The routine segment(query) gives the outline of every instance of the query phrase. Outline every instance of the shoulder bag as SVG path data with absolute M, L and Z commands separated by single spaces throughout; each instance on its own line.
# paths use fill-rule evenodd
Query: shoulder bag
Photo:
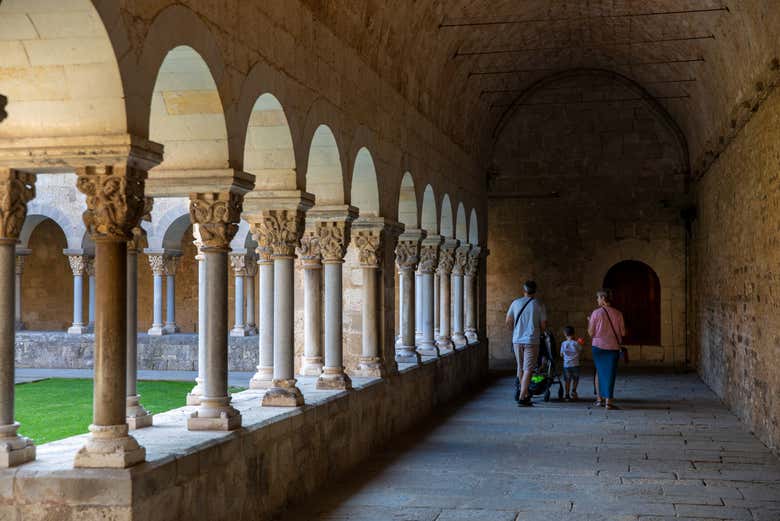
M 628 349 L 622 345 L 622 338 L 617 334 L 615 329 L 611 321 L 610 315 L 606 308 L 602 308 L 606 315 L 609 324 L 614 336 L 617 341 L 619 345 L 620 351 L 620 356 L 624 361 L 627 365 L 629 362 L 629 358 Z

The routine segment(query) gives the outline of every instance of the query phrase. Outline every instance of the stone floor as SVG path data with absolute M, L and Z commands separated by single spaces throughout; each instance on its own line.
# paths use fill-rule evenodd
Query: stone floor
M 727 520 L 780 521 L 780 461 L 736 419 L 695 375 L 638 375 L 620 377 L 615 394 L 620 398 L 621 410 L 593 409 L 590 399 L 576 403 L 540 402 L 532 409 L 517 408 L 511 400 L 512 378 L 496 379 L 486 390 L 445 413 L 414 436 L 402 439 L 362 466 L 361 470 L 281 517 L 283 521 L 349 520 L 354 521 L 596 521 Z M 581 395 L 591 397 L 586 385 Z

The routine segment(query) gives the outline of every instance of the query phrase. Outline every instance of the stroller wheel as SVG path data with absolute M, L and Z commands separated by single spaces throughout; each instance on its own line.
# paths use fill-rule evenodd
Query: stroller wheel
M 545 402 L 549 402 L 551 393 L 549 388 L 545 391 L 544 396 L 544 400 Z

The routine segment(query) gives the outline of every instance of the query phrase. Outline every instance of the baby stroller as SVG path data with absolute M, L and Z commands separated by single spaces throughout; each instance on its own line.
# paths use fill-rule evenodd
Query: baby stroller
M 558 399 L 562 401 L 564 394 L 564 385 L 557 368 L 558 357 L 559 351 L 553 335 L 549 330 L 544 332 L 542 336 L 538 361 L 530 382 L 529 389 L 530 396 L 536 396 L 543 395 L 545 402 L 550 401 L 551 391 L 554 384 L 558 383 Z

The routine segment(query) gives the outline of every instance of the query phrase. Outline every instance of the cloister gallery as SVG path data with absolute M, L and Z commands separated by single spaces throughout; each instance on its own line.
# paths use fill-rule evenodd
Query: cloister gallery
M 538 281 L 553 332 L 571 324 L 583 337 L 596 288 L 610 286 L 629 326 L 632 364 L 655 374 L 694 371 L 772 452 L 780 446 L 776 266 L 778 122 L 778 6 L 771 0 L 567 0 L 414 2 L 281 0 L 2 0 L 0 9 L 0 299 L 0 519 L 265 519 L 312 495 L 433 415 L 489 382 L 488 372 L 514 368 L 504 316 L 527 278 Z M 21 434 L 15 414 L 15 368 L 94 369 L 93 417 L 84 434 L 44 444 Z M 197 371 L 183 407 L 152 416 L 137 391 L 138 370 Z M 250 372 L 242 392 L 230 393 L 228 374 Z

